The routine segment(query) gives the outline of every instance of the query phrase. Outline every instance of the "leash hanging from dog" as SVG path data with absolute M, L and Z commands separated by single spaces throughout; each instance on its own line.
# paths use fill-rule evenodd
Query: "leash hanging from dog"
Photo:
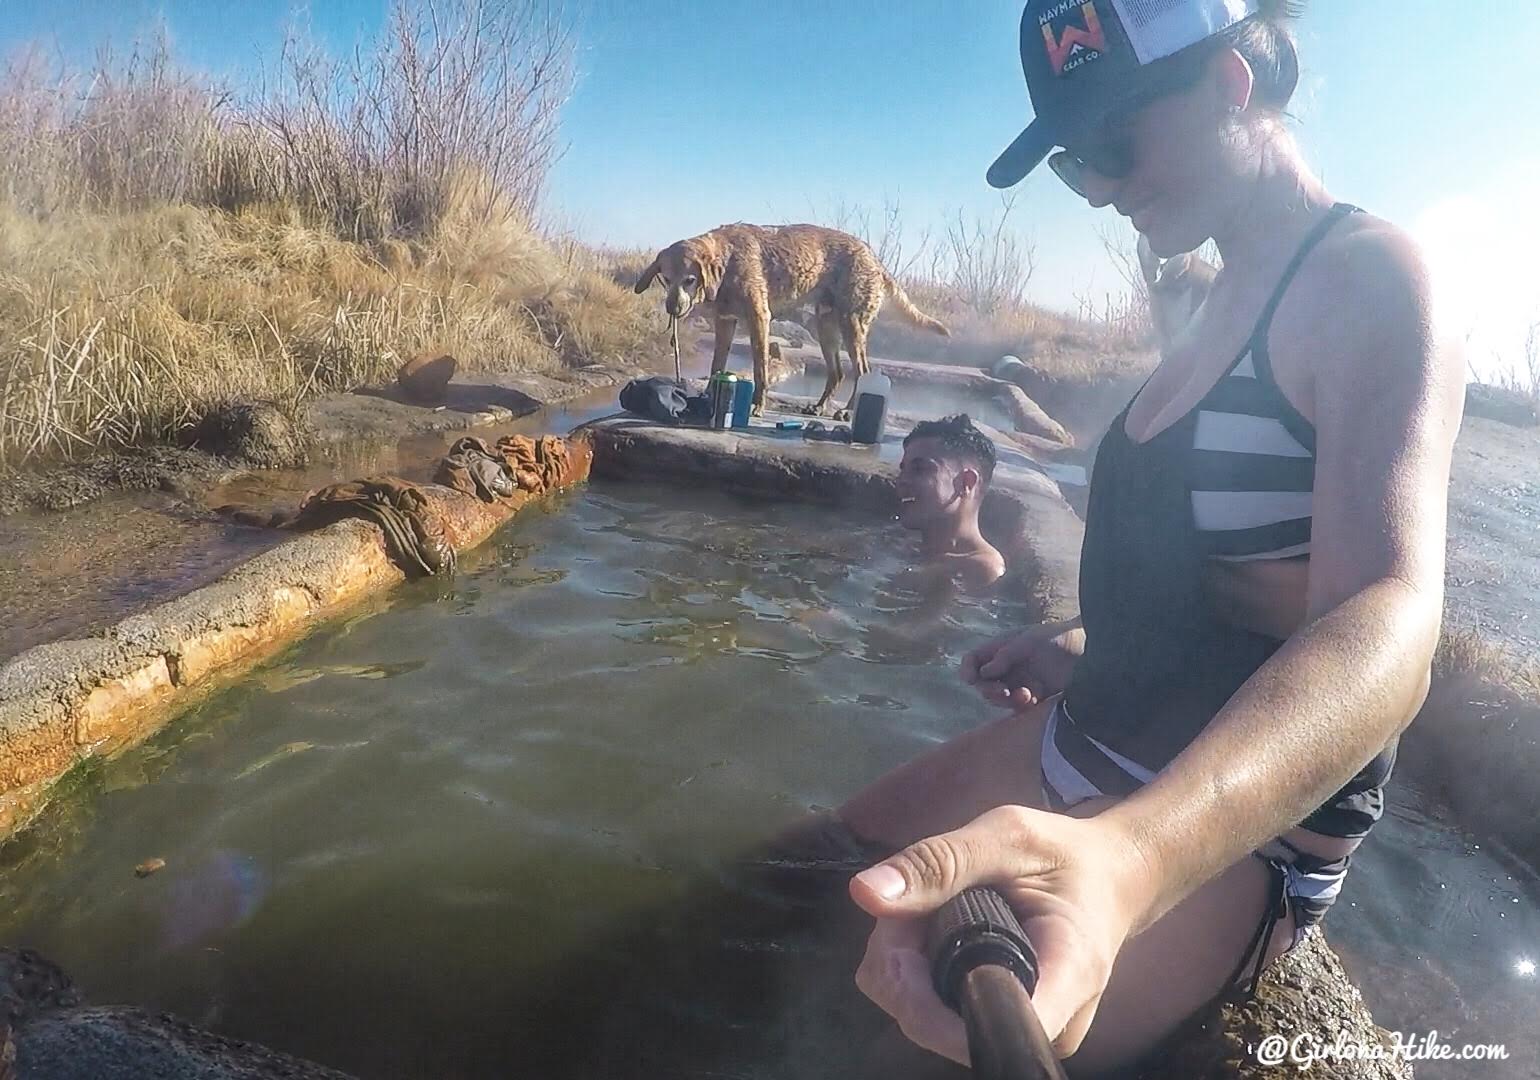
M 669 326 L 676 376 L 676 381 L 682 382 L 682 377 L 678 328 L 678 318 L 670 315 Z

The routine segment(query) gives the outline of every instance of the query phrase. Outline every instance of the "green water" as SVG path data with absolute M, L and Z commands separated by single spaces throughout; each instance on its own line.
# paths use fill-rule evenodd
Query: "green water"
M 82 770 L 40 825 L 0 850 L 0 943 L 37 947 L 71 972 L 94 1003 L 137 1003 L 371 1078 L 799 1078 L 922 1075 L 916 1062 L 869 1072 L 886 1023 L 851 985 L 865 924 L 834 887 L 824 898 L 772 894 L 742 868 L 743 856 L 810 807 L 835 805 L 873 777 L 990 715 L 954 675 L 958 657 L 980 639 L 1026 619 L 1020 607 L 996 600 L 939 602 L 902 589 L 905 534 L 888 522 L 851 523 L 826 510 L 598 483 L 512 523 L 447 582 L 419 581 L 321 631 L 132 752 Z M 1414 1034 L 1437 1028 L 1448 1042 L 1506 1042 L 1511 1060 L 1482 1066 L 1494 1080 L 1534 1077 L 1540 1061 L 1529 1033 L 1540 998 L 1540 877 L 1463 831 L 1401 777 L 1390 785 L 1390 810 L 1361 852 L 1326 926 L 1383 1025 Z M 1422 1062 L 1419 1077 L 1462 1079 L 1461 1066 Z M 140 880 L 133 868 L 153 857 L 166 868 Z
M 81 774 L 78 792 L 6 853 L 4 942 L 36 946 L 71 972 L 93 1002 L 136 1002 L 369 1077 L 846 1075 L 855 1055 L 850 1017 L 873 1020 L 849 983 L 860 935 L 832 941 L 786 921 L 790 908 L 754 898 L 732 880 L 733 858 L 815 806 L 835 805 L 876 775 L 989 715 L 954 675 L 960 653 L 1025 614 L 1002 600 L 942 603 L 903 591 L 905 535 L 892 523 L 852 523 L 829 511 L 597 484 L 507 528 L 450 582 L 419 582 L 311 638 L 136 750 Z M 165 869 L 140 880 L 133 868 L 147 858 L 165 859 Z

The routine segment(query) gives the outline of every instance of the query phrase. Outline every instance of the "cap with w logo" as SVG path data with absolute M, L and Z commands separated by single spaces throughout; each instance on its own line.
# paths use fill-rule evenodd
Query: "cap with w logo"
M 1021 22 L 1019 53 L 1036 118 L 990 167 L 986 178 L 993 187 L 1008 188 L 1021 180 L 1055 148 L 1093 129 L 1121 100 L 1140 93 L 1145 66 L 1204 40 L 1258 11 L 1258 0 L 1028 0 Z

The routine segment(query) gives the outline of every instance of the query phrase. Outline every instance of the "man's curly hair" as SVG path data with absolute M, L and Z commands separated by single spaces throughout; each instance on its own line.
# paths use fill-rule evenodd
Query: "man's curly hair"
M 917 439 L 931 438 L 939 440 L 945 452 L 963 459 L 976 468 L 985 484 L 990 481 L 996 462 L 996 452 L 992 440 L 976 427 L 967 414 L 963 413 L 936 420 L 919 421 L 904 439 L 904 446 Z

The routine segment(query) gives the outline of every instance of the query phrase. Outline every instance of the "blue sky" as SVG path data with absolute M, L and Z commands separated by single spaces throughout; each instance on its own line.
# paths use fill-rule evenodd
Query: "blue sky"
M 913 244 L 922 228 L 959 211 L 969 215 L 998 213 L 1000 197 L 984 184 L 984 169 L 1031 115 L 1015 49 L 1020 0 L 672 0 L 569 0 L 579 24 L 579 81 L 563 122 L 566 151 L 551 180 L 551 219 L 593 241 L 653 248 L 727 221 L 828 220 L 840 204 L 875 207 L 897 199 Z M 1529 113 L 1540 99 L 1532 69 L 1540 55 L 1540 5 L 1499 0 L 1447 4 L 1428 0 L 1316 0 L 1298 26 L 1306 76 L 1295 109 L 1301 143 L 1336 194 L 1407 226 L 1423 242 L 1436 274 L 1444 325 L 1479 369 L 1490 370 L 1494 353 L 1516 357 L 1528 324 L 1540 316 L 1540 135 Z M 107 34 L 119 42 L 164 17 L 180 57 L 209 71 L 236 74 L 270 53 L 293 6 L 290 0 L 54 0 L 0 0 L 0 48 L 39 38 L 78 56 Z M 1045 172 L 1019 185 L 1011 222 L 1036 244 L 1035 298 L 1068 308 L 1120 285 L 1097 242 L 1097 226 L 1120 223 L 1110 212 L 1092 212 Z M 387 0 L 314 0 L 308 17 L 317 33 L 344 48 L 379 25 Z

